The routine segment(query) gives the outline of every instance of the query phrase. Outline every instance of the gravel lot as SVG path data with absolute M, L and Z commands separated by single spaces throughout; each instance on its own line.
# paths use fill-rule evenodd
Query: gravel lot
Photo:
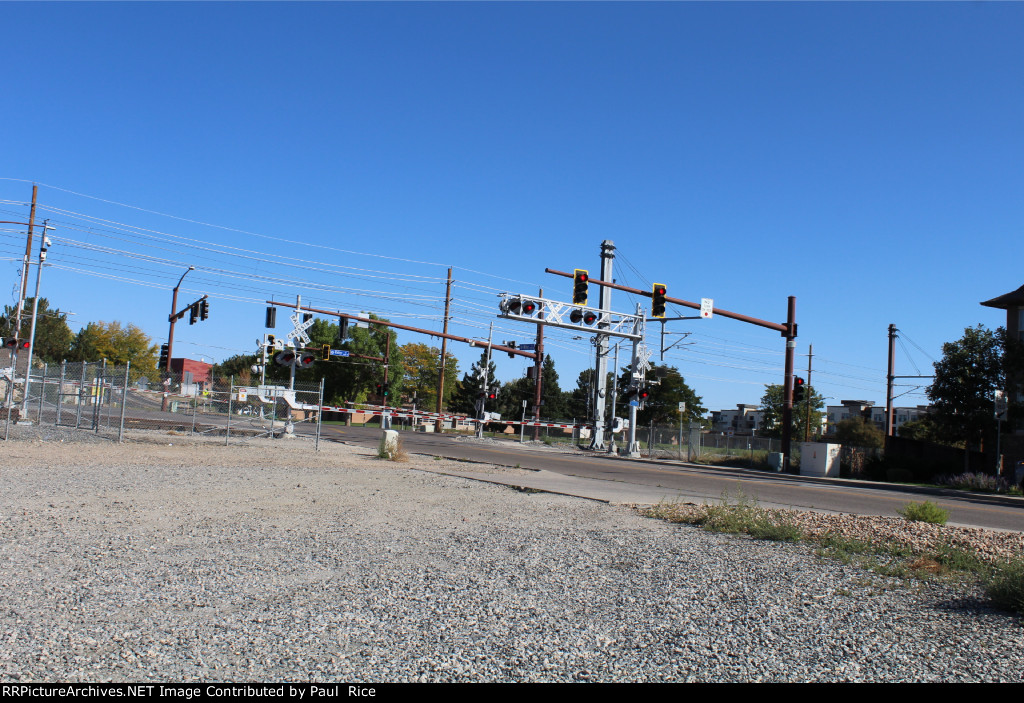
M 83 433 L 53 430 L 28 432 L 19 427 L 5 446 L 0 513 L 0 679 L 8 681 L 688 681 L 1024 681 L 1024 620 L 989 607 L 983 596 L 929 584 L 911 585 L 836 563 L 821 562 L 805 546 L 763 542 L 642 518 L 628 508 L 555 495 L 531 493 L 424 472 L 448 463 L 417 455 L 402 464 L 377 460 L 362 449 L 336 444 L 260 440 L 230 444 L 159 433 L 131 433 L 121 445 Z

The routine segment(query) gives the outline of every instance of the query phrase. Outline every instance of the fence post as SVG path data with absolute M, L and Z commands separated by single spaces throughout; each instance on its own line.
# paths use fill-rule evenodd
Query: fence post
M 318 404 L 317 415 L 317 423 L 315 447 L 315 451 L 319 451 L 319 444 L 321 428 L 323 402 L 324 382 L 324 378 L 322 378 L 320 384 Z
M 233 384 L 233 374 L 230 379 L 228 398 L 228 402 L 227 419 L 225 437 L 225 446 L 227 446 L 230 433 L 230 427 L 232 408 L 232 398 L 234 385 Z
M 80 425 L 84 394 L 84 388 L 86 369 L 88 362 L 81 362 L 81 371 L 78 392 L 78 398 L 75 429 L 79 429 Z
M 40 399 L 37 417 L 37 423 L 41 424 L 43 408 L 43 403 L 45 394 L 48 366 L 47 362 L 44 362 L 43 376 L 40 385 Z
M 124 382 L 122 390 L 122 398 L 118 439 L 119 443 L 123 442 L 124 424 L 127 402 L 127 397 L 129 380 L 130 360 L 126 364 Z

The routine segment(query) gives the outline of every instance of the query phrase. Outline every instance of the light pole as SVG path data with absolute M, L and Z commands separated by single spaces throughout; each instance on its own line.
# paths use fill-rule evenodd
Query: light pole
M 181 284 L 183 280 L 188 273 L 196 269 L 194 266 L 189 266 L 188 270 L 184 272 L 173 290 L 171 311 L 169 317 L 169 326 L 167 364 L 166 372 L 168 376 L 165 382 L 166 385 L 162 401 L 161 410 L 166 411 L 168 402 L 167 399 L 167 394 L 169 390 L 170 377 L 173 353 L 174 330 L 176 319 L 176 307 L 178 292 Z
M 40 246 L 35 293 L 34 297 L 25 378 L 25 385 L 21 416 L 26 414 L 28 401 L 31 370 L 31 365 L 33 357 L 40 289 L 41 275 L 48 249 L 51 243 L 45 232 L 55 228 L 48 226 L 48 220 L 43 223 L 42 242 Z

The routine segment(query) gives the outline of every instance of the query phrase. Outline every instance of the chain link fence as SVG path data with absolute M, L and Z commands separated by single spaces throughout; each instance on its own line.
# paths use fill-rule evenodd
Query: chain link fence
M 292 438 L 319 444 L 323 383 L 296 382 L 293 387 L 278 385 L 246 385 L 229 378 L 197 380 L 190 374 L 165 374 L 155 382 L 132 371 L 130 367 L 108 365 L 104 362 L 65 362 L 34 369 L 25 379 L 7 378 L 4 396 L 4 438 L 8 436 L 10 424 L 26 420 L 40 424 L 89 430 L 121 440 L 126 429 L 164 430 L 170 432 L 223 436 L 226 443 L 253 437 Z

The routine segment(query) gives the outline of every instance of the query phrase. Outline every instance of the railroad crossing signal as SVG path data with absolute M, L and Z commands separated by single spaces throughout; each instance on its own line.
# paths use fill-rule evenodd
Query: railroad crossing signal
M 666 310 L 666 294 L 667 290 L 665 284 L 658 283 L 654 283 L 652 287 L 652 317 L 657 318 L 664 318 Z
M 573 296 L 572 301 L 574 305 L 587 306 L 588 294 L 589 274 L 587 270 L 579 269 L 574 269 L 574 275 Z

